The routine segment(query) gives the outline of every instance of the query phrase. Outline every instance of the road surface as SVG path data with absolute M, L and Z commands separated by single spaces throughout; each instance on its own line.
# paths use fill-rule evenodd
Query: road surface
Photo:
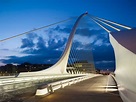
M 108 76 L 101 76 L 93 78 L 92 78 L 76 84 L 69 86 L 66 87 L 62 89 L 57 90 L 53 93 L 47 96 L 43 96 L 41 97 L 32 95 L 32 93 L 29 97 L 29 93 L 26 98 L 25 96 L 27 95 L 18 96 L 20 97 L 24 97 L 24 100 L 21 102 L 122 102 L 122 101 L 117 91 L 116 86 L 108 86 L 111 88 L 107 88 L 107 84 L 108 78 Z

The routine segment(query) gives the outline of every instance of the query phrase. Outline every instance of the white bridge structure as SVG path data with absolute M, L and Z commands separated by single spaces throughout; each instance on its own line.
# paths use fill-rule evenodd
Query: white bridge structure
M 124 102 L 135 102 L 136 98 L 136 73 L 136 47 L 135 43 L 136 35 L 136 30 L 135 28 L 131 28 L 108 20 L 93 16 L 88 14 L 89 13 L 85 13 L 81 15 L 80 15 L 74 25 L 71 32 L 65 49 L 61 57 L 58 62 L 51 67 L 47 69 L 35 72 L 23 72 L 19 74 L 17 78 L 12 78 L 12 80 L 7 80 L 11 78 L 1 79 L 3 81 L 0 81 L 0 85 L 6 85 L 6 83 L 10 83 L 11 82 L 15 83 L 16 82 L 29 81 L 33 79 L 33 80 L 37 80 L 50 78 L 59 77 L 66 77 L 81 76 L 88 75 L 93 77 L 97 75 L 94 74 L 91 74 L 81 73 L 73 75 L 68 73 L 67 72 L 66 70 L 69 56 L 71 48 L 73 38 L 77 27 L 81 19 L 85 16 L 87 16 L 109 33 L 109 38 L 114 50 L 116 63 L 116 69 L 114 73 L 115 74 L 114 77 L 117 83 L 120 95 Z M 115 30 L 116 30 L 116 32 L 112 32 L 108 29 L 105 27 L 107 26 Z M 123 28 L 123 30 L 121 29 L 119 28 Z
M 114 22 L 107 20 L 101 18 L 95 17 L 90 16 L 95 22 L 109 33 L 109 35 L 110 41 L 113 47 L 115 55 L 116 67 L 116 69 L 114 73 L 115 75 L 115 77 L 114 77 L 117 83 L 119 92 L 121 97 L 124 102 L 135 102 L 136 98 L 136 79 L 135 81 L 136 73 L 135 75 L 136 69 L 136 44 L 135 46 L 136 38 L 136 30 L 135 28 L 131 28 Z M 112 32 L 104 26 L 105 25 L 113 29 L 117 31 L 116 32 Z M 124 28 L 124 30 L 119 29 L 121 28 Z M 101 22 L 102 24 L 100 24 Z M 102 25 L 103 23 L 104 25 Z

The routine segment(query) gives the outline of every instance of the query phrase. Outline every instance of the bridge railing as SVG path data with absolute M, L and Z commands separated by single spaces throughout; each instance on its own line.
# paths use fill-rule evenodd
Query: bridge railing
M 54 91 L 59 89 L 62 88 L 67 87 L 65 86 L 70 86 L 71 84 L 75 84 L 81 81 L 86 80 L 90 78 L 98 76 L 97 74 L 93 74 L 91 75 L 81 76 L 79 77 L 67 79 L 63 80 L 50 83 L 42 86 L 38 88 L 36 92 L 36 96 L 47 95 L 54 92 Z
M 0 78 L 0 92 L 1 94 L 7 92 L 9 92 L 25 88 L 33 86 L 37 86 L 42 84 L 44 83 L 51 82 L 56 80 L 60 80 L 63 79 L 68 78 L 87 75 L 88 74 L 72 74 L 74 75 L 70 74 L 66 74 L 62 75 L 46 75 L 36 76 L 32 76 L 16 77 L 17 78 L 13 77 L 15 78 L 11 77 L 7 77 L 3 78 L 5 77 Z

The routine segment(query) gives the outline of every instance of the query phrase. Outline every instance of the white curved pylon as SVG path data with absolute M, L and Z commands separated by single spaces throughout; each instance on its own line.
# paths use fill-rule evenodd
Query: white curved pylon
M 112 22 L 105 20 L 106 21 L 109 23 L 115 24 L 116 25 L 127 29 L 127 30 L 115 32 L 111 32 L 110 30 L 106 28 L 98 22 L 93 19 L 97 24 L 109 33 L 109 36 L 110 42 L 114 50 L 116 66 L 115 75 L 115 79 L 117 83 L 119 93 L 123 101 L 124 102 L 135 102 L 136 98 L 136 80 L 135 82 L 136 74 L 136 46 L 135 48 L 136 29 L 125 26 Z M 100 19 L 103 20 L 104 22 L 104 19 Z M 111 27 L 110 25 L 109 27 Z
M 59 61 L 51 67 L 47 69 L 41 71 L 33 72 L 23 72 L 18 75 L 21 76 L 31 76 L 36 75 L 34 76 L 39 75 L 43 75 L 47 74 L 45 75 L 50 74 L 67 74 L 66 69 L 69 55 L 73 39 L 74 35 L 76 31 L 76 29 L 82 17 L 88 14 L 89 13 L 85 13 L 81 15 L 80 15 L 76 21 L 73 27 L 71 32 L 66 46 L 63 54 Z
M 125 41 L 125 44 L 124 45 L 121 43 L 122 42 L 116 39 L 118 38 L 114 37 L 114 34 L 110 33 L 112 34 L 109 34 L 110 41 L 113 47 L 115 55 L 116 69 L 114 73 L 115 73 L 115 75 L 116 81 L 118 85 L 118 89 L 121 97 L 123 101 L 124 102 L 135 102 L 136 100 L 136 82 L 135 77 L 136 79 L 136 53 L 129 49 L 125 46 L 123 46 L 126 44 L 130 47 L 136 48 L 135 45 L 135 43 L 128 43 L 131 41 Z M 131 36 L 131 38 L 136 38 L 136 36 L 134 36 L 136 33 L 136 29 L 130 29 L 132 30 L 127 30 L 123 32 L 118 33 L 116 34 L 120 35 L 118 34 L 123 35 L 122 38 L 126 36 L 128 39 L 126 40 L 130 40 L 132 41 L 129 36 Z M 124 40 L 123 38 L 122 40 Z

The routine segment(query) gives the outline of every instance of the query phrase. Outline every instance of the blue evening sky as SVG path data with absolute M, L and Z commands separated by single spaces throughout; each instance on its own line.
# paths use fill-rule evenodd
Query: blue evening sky
M 134 0 L 0 0 L 0 40 L 14 35 L 18 34 L 46 25 L 62 20 L 72 17 L 78 16 L 83 13 L 87 11 L 88 11 L 88 13 L 96 16 L 110 20 L 132 27 L 136 27 L 136 19 L 135 21 L 136 15 L 136 1 Z M 31 54 L 37 54 L 38 50 L 37 49 L 41 49 L 42 44 L 37 41 L 42 41 L 43 38 L 37 37 L 37 34 L 36 34 L 32 36 L 27 36 L 27 38 L 20 38 L 23 39 L 19 43 L 17 51 L 13 50 L 17 48 L 13 45 L 17 45 L 16 41 L 19 41 L 16 38 L 15 42 L 8 43 L 7 42 L 0 44 L 1 47 L 5 43 L 4 47 L 0 49 L 1 53 L 0 58 L 1 56 L 0 63 L 1 65 L 7 63 L 23 63 L 24 60 L 17 62 L 18 58 L 19 56 L 20 60 L 22 56 L 27 56 L 27 59 L 29 59 Z M 64 44 L 62 43 L 66 41 L 66 36 L 61 38 L 60 40 L 59 35 L 57 35 L 58 39 L 57 40 L 49 41 L 49 38 L 44 47 L 48 47 L 51 42 L 58 44 L 58 46 L 62 46 Z M 104 38 L 94 39 L 97 38 L 93 36 L 94 40 L 93 45 L 94 43 L 96 49 L 103 50 L 103 46 L 99 44 L 104 41 Z M 105 48 L 107 48 L 109 52 L 109 56 L 113 57 L 110 59 L 109 57 L 109 67 L 114 67 L 114 63 L 111 62 L 114 61 L 112 47 L 111 49 L 111 45 L 109 49 L 108 43 L 109 42 L 104 42 L 106 43 L 108 47 Z M 101 62 L 106 63 L 107 60 L 108 62 L 108 58 L 104 59 L 102 57 L 108 52 L 104 52 L 102 56 L 98 51 L 94 51 L 95 54 L 96 52 L 96 57 L 98 58 L 97 65 L 101 60 Z M 31 48 L 35 49 L 32 53 L 31 53 L 27 50 Z M 39 47 L 35 48 L 34 46 L 35 43 Z M 58 26 L 59 30 L 63 30 L 60 27 L 61 26 Z M 68 32 L 64 31 L 61 33 L 69 33 L 70 31 Z M 34 41 L 31 39 L 32 37 L 37 40 Z M 103 66 L 97 66 L 100 67 L 108 67 L 105 65 Z M 55 31 L 56 29 L 50 28 Z M 99 46 L 97 46 L 98 43 Z M 57 50 L 59 49 L 54 49 Z M 43 52 L 38 52 L 41 53 Z
M 34 28 L 52 23 L 56 21 L 62 20 L 73 16 L 78 16 L 86 11 L 93 15 L 111 20 L 116 21 L 119 23 L 122 23 L 132 27 L 136 25 L 136 20 L 135 22 L 136 15 L 135 10 L 136 12 L 136 1 L 134 0 L 0 0 L 0 29 L 1 27 L 0 34 L 0 39 L 26 31 Z

